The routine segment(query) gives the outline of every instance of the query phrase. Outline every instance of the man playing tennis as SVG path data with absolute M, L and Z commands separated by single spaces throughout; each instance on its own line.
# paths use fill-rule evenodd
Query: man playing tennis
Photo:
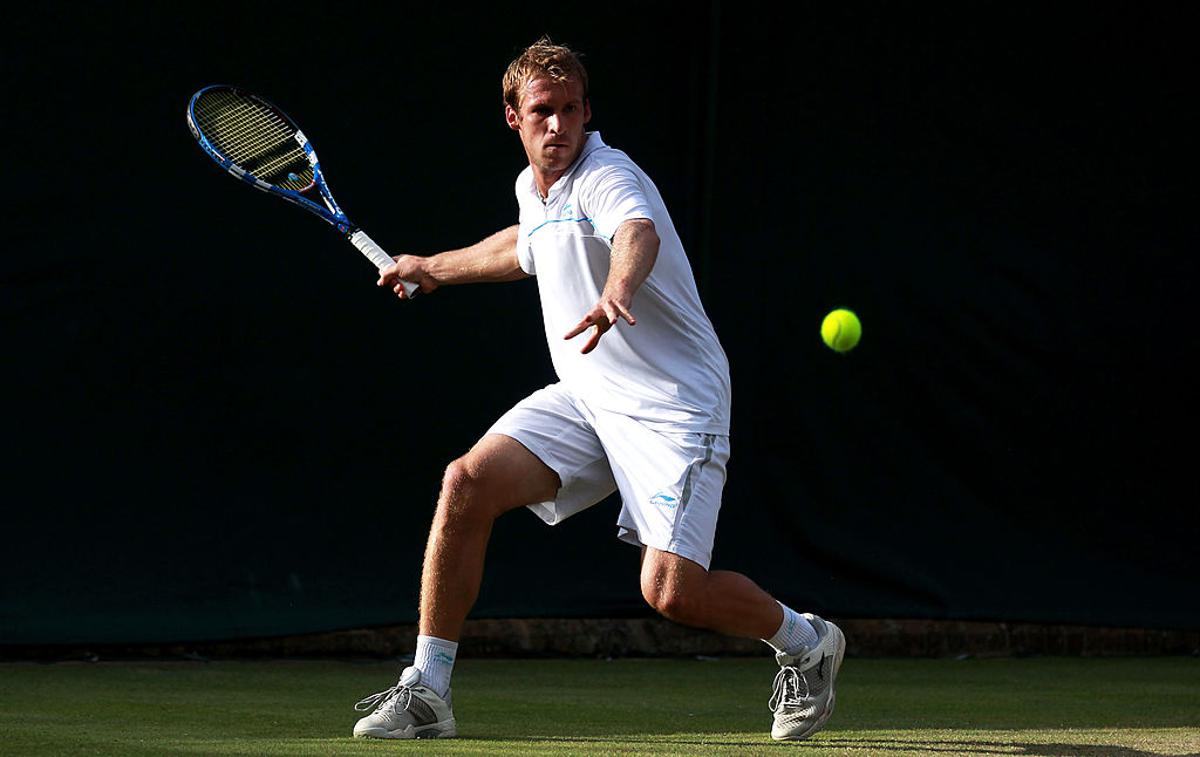
M 689 262 L 656 186 L 635 163 L 584 127 L 591 118 L 586 72 L 571 49 L 542 38 L 511 63 L 503 78 L 506 121 L 522 141 L 529 163 L 515 182 L 520 222 L 466 248 L 425 257 L 402 255 L 381 272 L 379 283 L 406 298 L 400 279 L 414 282 L 427 294 L 443 285 L 516 280 L 536 275 L 549 348 L 559 381 L 530 395 L 501 417 L 466 455 L 447 466 L 424 559 L 416 655 L 395 686 L 361 701 L 356 709 L 373 711 L 355 724 L 355 737 L 400 738 L 455 736 L 449 681 L 461 632 L 480 585 L 486 547 L 494 520 L 506 511 L 526 506 L 552 525 L 620 491 L 619 538 L 641 548 L 640 591 L 655 611 L 678 623 L 768 642 L 780 666 L 770 699 L 775 739 L 804 739 L 824 726 L 835 704 L 834 685 L 846 645 L 843 634 L 834 623 L 784 607 L 743 574 L 708 569 L 729 452 L 730 388 L 727 360 L 698 296 Z

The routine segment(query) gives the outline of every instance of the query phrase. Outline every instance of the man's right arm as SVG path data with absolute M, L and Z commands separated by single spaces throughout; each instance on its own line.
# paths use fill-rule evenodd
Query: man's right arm
M 390 286 L 402 300 L 407 298 L 399 279 L 417 284 L 423 293 L 430 293 L 442 285 L 473 283 L 515 281 L 529 276 L 519 266 L 517 252 L 518 226 L 514 225 L 498 232 L 469 247 L 444 252 L 429 256 L 404 255 L 396 256 L 393 264 L 381 271 L 378 286 Z

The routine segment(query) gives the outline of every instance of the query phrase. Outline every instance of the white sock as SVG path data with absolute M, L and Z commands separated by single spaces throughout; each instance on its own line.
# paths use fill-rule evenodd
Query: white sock
M 421 671 L 421 684 L 425 686 L 444 698 L 449 691 L 450 681 L 459 643 L 430 636 L 418 635 L 413 665 Z
M 763 640 L 778 652 L 793 655 L 803 649 L 810 648 L 818 642 L 818 636 L 816 630 L 808 620 L 787 606 L 779 603 L 784 615 L 781 625 L 773 637 Z

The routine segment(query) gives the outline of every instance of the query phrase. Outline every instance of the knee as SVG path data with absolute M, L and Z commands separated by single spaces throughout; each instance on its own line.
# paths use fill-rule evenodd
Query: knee
M 704 626 L 704 620 L 702 603 L 697 595 L 661 573 L 651 573 L 642 576 L 642 595 L 646 602 L 663 617 L 684 625 L 693 626 Z
M 464 458 L 459 458 L 448 465 L 444 472 L 435 521 L 442 524 L 490 517 L 485 483 Z

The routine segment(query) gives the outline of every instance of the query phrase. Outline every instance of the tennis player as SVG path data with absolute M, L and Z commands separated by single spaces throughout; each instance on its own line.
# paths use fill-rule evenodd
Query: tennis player
M 844 634 L 832 622 L 785 607 L 741 573 L 709 569 L 729 450 L 730 384 L 727 359 L 700 301 L 690 265 L 663 200 L 650 178 L 626 155 L 584 128 L 591 118 L 587 73 L 572 50 L 542 38 L 512 61 L 503 78 L 506 121 L 521 138 L 529 163 L 515 181 L 520 222 L 471 246 L 426 257 L 402 254 L 378 281 L 406 299 L 400 279 L 416 282 L 426 294 L 444 285 L 537 278 L 547 340 L 559 381 L 536 391 L 505 413 L 467 453 L 447 466 L 424 558 L 416 657 L 394 686 L 360 701 L 355 709 L 372 711 L 355 724 L 354 736 L 384 738 L 456 736 L 450 685 L 461 630 L 480 588 L 486 547 L 494 520 L 506 511 L 525 506 L 553 525 L 619 491 L 623 504 L 617 520 L 619 538 L 641 548 L 640 588 L 646 601 L 663 616 L 686 625 L 764 641 L 774 649 L 779 667 L 768 704 L 774 713 L 773 738 L 804 739 L 823 727 L 835 704 L 834 686 L 845 648 Z

